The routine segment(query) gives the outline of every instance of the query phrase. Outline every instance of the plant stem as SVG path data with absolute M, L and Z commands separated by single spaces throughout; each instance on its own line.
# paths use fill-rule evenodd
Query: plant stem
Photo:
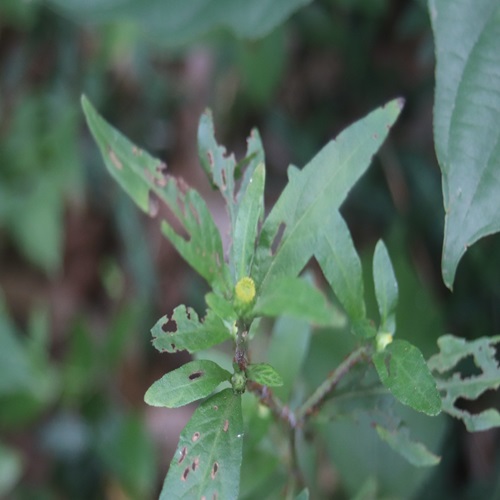
M 338 384 L 347 373 L 358 363 L 366 359 L 369 356 L 370 346 L 362 346 L 350 354 L 328 377 L 315 391 L 303 405 L 296 410 L 295 414 L 296 420 L 299 425 L 309 416 L 317 411 L 328 395 Z

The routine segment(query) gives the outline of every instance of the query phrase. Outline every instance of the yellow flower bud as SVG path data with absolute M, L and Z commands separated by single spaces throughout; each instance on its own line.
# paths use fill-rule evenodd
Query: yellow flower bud
M 248 277 L 244 277 L 240 279 L 236 285 L 235 290 L 236 299 L 239 303 L 243 305 L 247 305 L 251 303 L 254 299 L 256 294 L 255 284 L 252 278 Z

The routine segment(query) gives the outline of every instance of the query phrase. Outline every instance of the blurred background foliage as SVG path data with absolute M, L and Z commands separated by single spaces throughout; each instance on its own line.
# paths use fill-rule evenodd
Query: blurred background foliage
M 303 165 L 325 142 L 352 121 L 397 95 L 407 99 L 404 114 L 372 166 L 342 208 L 359 250 L 366 254 L 367 287 L 370 293 L 369 262 L 377 238 L 386 238 L 400 285 L 398 335 L 415 343 L 428 355 L 434 352 L 436 336 L 448 331 L 469 338 L 498 333 L 500 325 L 499 237 L 490 237 L 473 246 L 460 266 L 453 295 L 445 290 L 440 274 L 443 216 L 440 177 L 432 143 L 432 119 L 434 58 L 431 29 L 424 0 L 168 1 L 1 0 L 0 13 L 0 497 L 20 499 L 85 498 L 155 498 L 181 431 L 191 409 L 173 410 L 146 408 L 142 396 L 153 380 L 186 360 L 181 356 L 157 355 L 150 345 L 149 327 L 182 301 L 203 312 L 205 286 L 162 239 L 156 224 L 142 217 L 108 177 L 83 121 L 78 98 L 85 92 L 109 121 L 133 140 L 167 162 L 171 170 L 203 193 L 227 243 L 227 218 L 220 198 L 209 188 L 198 165 L 195 143 L 198 118 L 205 107 L 213 108 L 219 141 L 240 154 L 251 126 L 259 127 L 267 156 L 267 207 L 271 206 L 285 184 L 288 164 Z M 378 439 L 362 414 L 354 420 L 327 418 L 318 423 L 316 436 L 304 436 L 300 443 L 304 472 L 328 498 L 500 498 L 500 438 L 497 430 L 468 435 L 459 424 L 448 420 L 423 418 L 411 423 L 443 458 L 438 468 L 422 472 L 405 465 Z M 280 455 L 261 438 L 272 425 L 264 414 L 250 414 L 248 425 L 259 445 L 245 451 L 241 498 L 274 498 L 284 472 L 268 476 Z M 305 374 L 297 392 L 305 394 L 341 360 L 349 341 L 321 331 L 311 335 Z M 498 394 L 490 394 L 488 405 L 500 406 Z M 470 373 L 473 364 L 464 364 L 463 373 Z M 272 352 L 279 362 L 279 347 Z

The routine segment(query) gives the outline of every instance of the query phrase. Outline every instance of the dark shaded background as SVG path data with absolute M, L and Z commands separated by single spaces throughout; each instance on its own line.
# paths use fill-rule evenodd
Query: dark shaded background
M 500 329 L 499 237 L 490 237 L 473 246 L 460 265 L 453 295 L 444 288 L 439 271 L 443 221 L 440 175 L 433 150 L 432 117 L 434 65 L 432 35 L 424 1 L 364 1 L 316 0 L 260 41 L 242 41 L 222 30 L 180 49 L 161 49 L 151 40 L 142 39 L 130 24 L 80 25 L 38 3 L 2 1 L 0 5 L 0 287 L 3 294 L 0 323 L 0 497 L 25 498 L 152 498 L 157 495 L 180 431 L 193 408 L 175 410 L 147 408 L 143 401 L 144 392 L 155 379 L 186 361 L 186 356 L 160 355 L 150 346 L 149 327 L 181 302 L 203 311 L 206 284 L 191 271 L 161 236 L 155 222 L 142 216 L 109 178 L 83 120 L 78 101 L 84 92 L 115 127 L 168 164 L 169 169 L 202 192 L 227 242 L 227 219 L 221 199 L 211 190 L 198 165 L 195 136 L 199 116 L 207 105 L 213 110 L 219 141 L 241 156 L 251 127 L 260 129 L 267 157 L 267 207 L 271 206 L 285 184 L 288 164 L 304 165 L 327 140 L 372 109 L 399 95 L 407 99 L 403 115 L 368 172 L 342 207 L 360 254 L 370 256 L 378 237 L 386 239 L 400 283 L 401 302 L 398 312 L 398 335 L 414 342 L 427 356 L 435 351 L 436 336 L 448 332 L 468 338 L 493 334 Z M 460 424 L 448 421 L 442 439 L 432 449 L 443 454 L 443 462 L 424 480 L 409 488 L 403 498 L 500 498 L 499 432 L 465 433 Z M 323 484 L 328 499 L 348 497 L 342 478 L 325 465 Z M 489 394 L 484 404 L 500 406 L 498 394 Z M 311 355 L 321 349 L 321 336 Z M 474 368 L 464 363 L 464 374 Z

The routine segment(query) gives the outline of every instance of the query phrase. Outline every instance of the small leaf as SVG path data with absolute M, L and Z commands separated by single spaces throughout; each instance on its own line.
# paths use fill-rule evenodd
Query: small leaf
M 213 362 L 208 360 L 196 360 L 185 364 L 179 368 L 168 373 L 160 379 L 153 383 L 146 393 L 144 398 L 146 403 L 152 406 L 162 406 L 172 408 L 179 407 L 210 395 L 221 382 L 229 380 L 231 374 Z
M 225 341 L 231 337 L 230 332 L 221 319 L 213 312 L 209 309 L 203 322 L 200 321 L 196 312 L 191 308 L 182 305 L 176 307 L 171 318 L 167 316 L 162 317 L 154 326 L 151 331 L 153 338 L 153 344 L 155 348 L 161 352 L 175 352 L 186 350 L 191 353 L 210 348 Z M 172 330 L 168 329 L 168 325 L 172 320 L 176 325 L 176 330 Z
M 288 171 L 289 182 L 264 223 L 261 232 L 252 274 L 261 292 L 277 277 L 285 275 L 297 275 L 317 250 L 320 231 L 311 229 L 320 227 L 331 215 L 337 211 L 351 189 L 370 164 L 373 155 L 381 145 L 402 108 L 403 104 L 402 100 L 395 100 L 379 108 L 346 129 L 334 140 L 330 141 L 301 171 L 290 167 Z
M 376 295 L 380 316 L 380 324 L 379 331 L 386 333 L 394 334 L 396 327 L 395 319 L 398 296 L 398 286 L 390 258 L 384 243 L 380 240 L 376 246 L 373 261 L 373 273 Z
M 248 379 L 252 380 L 262 385 L 272 387 L 278 387 L 283 385 L 283 380 L 281 377 L 271 365 L 264 363 L 257 364 L 252 364 L 248 365 L 246 371 Z
M 250 275 L 251 267 L 254 256 L 259 223 L 263 215 L 264 209 L 264 194 L 265 172 L 264 164 L 261 163 L 254 171 L 249 183 L 248 187 L 242 197 L 235 223 L 231 253 L 232 261 L 235 271 L 235 281 Z
M 187 239 L 176 232 L 166 220 L 162 221 L 161 228 L 163 233 L 184 258 L 214 289 L 229 292 L 231 287 L 229 271 L 224 261 L 222 243 L 219 232 L 205 203 L 197 192 L 189 188 L 183 181 L 166 173 L 167 168 L 164 163 L 154 158 L 136 146 L 101 118 L 87 98 L 82 96 L 82 105 L 89 127 L 101 151 L 104 161 L 109 172 L 142 211 L 153 217 L 159 214 L 159 202 L 163 202 L 178 220 L 187 235 Z
M 474 400 L 489 390 L 497 390 L 500 386 L 500 367 L 496 357 L 495 345 L 500 343 L 500 336 L 486 337 L 471 341 L 466 340 L 450 335 L 443 335 L 438 340 L 440 352 L 429 359 L 428 365 L 431 370 L 444 375 L 454 368 L 460 361 L 468 356 L 473 356 L 477 368 L 481 370 L 481 374 L 465 378 L 461 377 L 459 373 L 455 373 L 446 378 L 437 376 L 437 386 L 439 390 L 445 393 L 443 400 L 443 411 L 454 417 L 462 420 L 469 431 L 481 431 L 500 426 L 500 413 L 494 409 L 486 410 L 478 414 L 470 414 L 467 410 L 457 408 L 456 403 L 459 398 Z
M 345 316 L 332 305 L 328 303 L 324 295 L 314 286 L 310 283 L 302 279 L 293 277 L 281 277 L 274 280 L 263 292 L 258 298 L 253 310 L 254 315 L 275 317 L 285 315 L 307 320 L 317 325 L 341 327 L 345 325 Z
M 500 80 L 500 7 L 498 0 L 430 0 L 429 5 L 435 42 L 436 62 L 436 82 L 434 116 L 434 135 L 437 155 L 442 173 L 444 205 L 446 213 L 442 263 L 442 273 L 445 284 L 450 288 L 453 284 L 457 266 L 468 247 L 484 236 L 500 231 L 500 198 L 498 194 L 500 187 Z
M 338 299 L 345 309 L 352 323 L 364 320 L 366 313 L 365 309 L 363 281 L 361 263 L 355 248 L 347 225 L 339 212 L 335 211 L 329 217 L 324 220 L 322 225 L 318 228 L 321 234 L 316 245 L 315 256 L 325 276 Z
M 243 423 L 241 407 L 241 396 L 234 395 L 232 389 L 225 389 L 203 402 L 194 413 L 181 434 L 178 446 L 171 463 L 160 496 L 160 500 L 169 500 L 195 498 L 203 498 L 234 499 L 238 498 L 243 441 Z
M 381 381 L 400 402 L 433 417 L 441 412 L 441 399 L 436 386 L 436 382 L 429 370 L 420 350 L 408 342 L 401 340 L 395 340 L 384 349 L 384 351 L 373 354 L 373 360 Z
M 376 430 L 380 438 L 384 441 L 395 451 L 405 458 L 410 463 L 415 466 L 420 467 L 432 466 L 436 465 L 440 462 L 441 458 L 431 452 L 421 443 L 412 441 L 409 436 L 408 428 L 389 430 L 379 425 L 376 425 Z

